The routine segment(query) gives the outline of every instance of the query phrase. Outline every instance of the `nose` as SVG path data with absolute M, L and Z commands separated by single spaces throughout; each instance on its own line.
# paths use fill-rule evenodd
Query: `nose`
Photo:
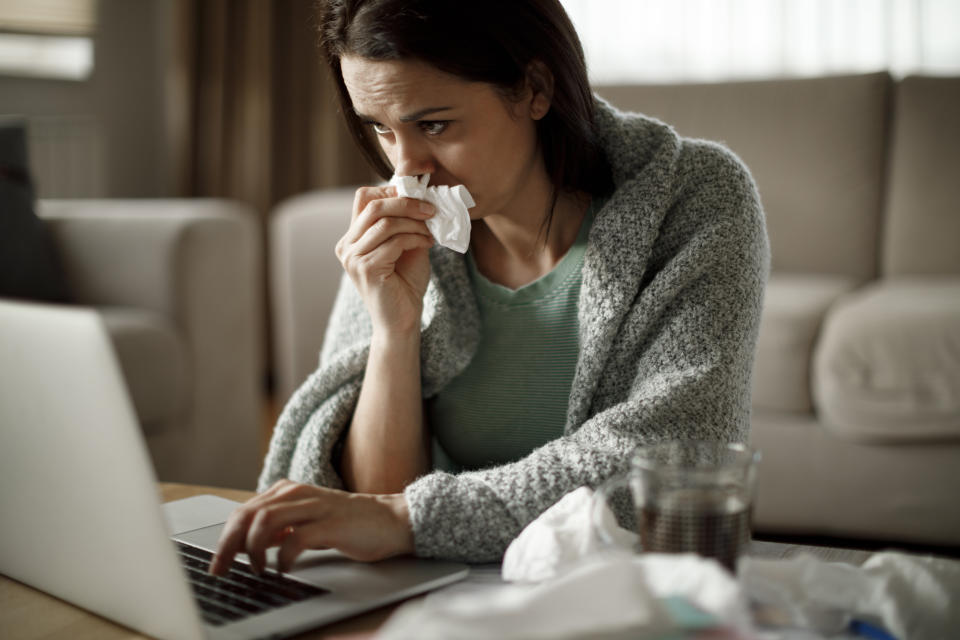
M 402 176 L 417 176 L 429 173 L 435 173 L 436 163 L 428 146 L 414 137 L 402 139 L 398 136 L 395 146 L 392 160 L 394 165 L 395 173 Z

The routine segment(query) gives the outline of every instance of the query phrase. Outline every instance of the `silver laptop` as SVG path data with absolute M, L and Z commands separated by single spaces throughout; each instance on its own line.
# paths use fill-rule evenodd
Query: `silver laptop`
M 288 575 L 269 570 L 261 583 L 249 570 L 242 556 L 231 570 L 228 583 L 204 584 L 206 559 L 215 547 L 222 525 L 237 503 L 208 495 L 160 505 L 153 470 L 108 336 L 98 315 L 94 311 L 0 300 L 0 573 L 151 636 L 179 640 L 197 638 L 252 638 L 288 636 L 454 582 L 468 575 L 467 565 L 402 557 L 371 564 L 352 562 L 335 551 L 306 552 Z

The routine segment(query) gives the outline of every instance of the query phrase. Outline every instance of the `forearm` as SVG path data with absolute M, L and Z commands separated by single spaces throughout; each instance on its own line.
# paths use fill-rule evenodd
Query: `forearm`
M 420 336 L 418 330 L 402 334 L 374 334 L 361 391 L 341 457 L 341 474 L 346 487 L 351 491 L 377 494 L 401 492 L 410 482 L 429 470 L 428 438 L 423 413 L 420 382 Z

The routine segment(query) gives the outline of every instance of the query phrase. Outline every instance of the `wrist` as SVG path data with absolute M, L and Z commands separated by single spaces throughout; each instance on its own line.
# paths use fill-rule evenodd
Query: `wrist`
M 382 328 L 374 327 L 371 338 L 371 344 L 372 348 L 382 351 L 404 351 L 415 350 L 419 355 L 420 337 L 421 337 L 419 323 L 413 326 L 399 328 L 395 327 L 388 328 Z
M 423 306 L 421 302 L 415 308 L 403 313 L 398 317 L 394 314 L 389 318 L 381 318 L 375 315 L 371 318 L 373 326 L 373 337 L 380 336 L 394 338 L 408 337 L 414 335 L 419 335 L 421 326 L 421 319 L 423 311 Z
M 414 538 L 407 500 L 403 493 L 377 495 L 377 500 L 386 506 L 390 514 L 396 535 L 397 546 L 396 555 L 411 554 L 415 552 Z

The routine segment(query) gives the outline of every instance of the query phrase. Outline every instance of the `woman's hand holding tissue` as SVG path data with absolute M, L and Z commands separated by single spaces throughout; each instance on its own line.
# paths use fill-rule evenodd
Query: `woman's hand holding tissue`
M 435 242 L 424 221 L 433 215 L 433 205 L 416 199 L 398 197 L 394 186 L 360 188 L 356 194 L 351 225 L 336 247 L 336 254 L 358 290 L 371 319 L 373 335 L 362 387 L 339 461 L 339 472 L 347 489 L 358 493 L 395 494 L 429 469 L 430 459 L 420 391 L 420 320 L 430 273 L 428 249 Z
M 302 552 L 308 549 L 336 549 L 355 560 L 372 561 L 413 552 L 414 546 L 406 500 L 402 494 L 386 495 L 354 494 L 281 480 L 265 492 L 250 500 L 233 512 L 225 525 L 210 572 L 216 575 L 225 574 L 236 553 L 248 553 L 253 569 L 261 573 L 266 566 L 266 548 L 279 547 L 278 569 L 288 571 Z
M 433 216 L 435 209 L 433 205 L 424 201 L 398 197 L 395 186 L 361 187 L 356 193 L 350 227 L 336 245 L 336 255 L 363 298 L 372 320 L 375 331 L 383 333 L 407 333 L 419 330 L 420 315 L 430 273 L 428 250 L 434 241 L 425 221 Z

